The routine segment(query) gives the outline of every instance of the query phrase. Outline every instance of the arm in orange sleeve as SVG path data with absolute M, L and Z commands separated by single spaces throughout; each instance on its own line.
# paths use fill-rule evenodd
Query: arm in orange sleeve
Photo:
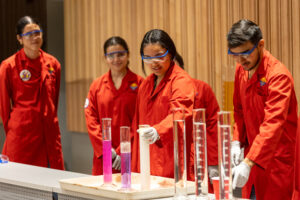
M 194 95 L 195 91 L 193 82 L 191 78 L 182 76 L 174 79 L 172 83 L 169 83 L 173 85 L 172 86 L 170 97 L 170 109 L 167 116 L 159 123 L 153 126 L 157 131 L 159 135 L 162 142 L 165 139 L 169 140 L 168 133 L 172 132 L 173 126 L 173 120 L 172 109 L 180 107 L 185 109 L 186 114 L 185 115 L 186 121 L 191 120 L 192 118 L 192 113 L 194 102 Z
M 101 125 L 100 116 L 98 115 L 97 100 L 95 96 L 94 84 L 92 84 L 86 100 L 85 109 L 85 115 L 88 132 L 93 148 L 95 154 L 98 159 L 102 154 L 102 140 Z
M 61 67 L 60 63 L 56 60 L 55 64 L 56 66 L 56 76 L 57 74 L 56 81 L 56 96 L 54 104 L 55 103 L 56 114 L 58 109 L 59 95 L 60 88 L 61 74 Z
M 246 137 L 246 132 L 243 114 L 243 110 L 240 97 L 240 90 L 239 83 L 240 85 L 239 78 L 239 68 L 237 68 L 235 73 L 234 90 L 233 98 L 234 112 L 234 121 L 233 140 L 239 141 L 241 144 L 241 146 L 245 146 L 247 144 Z
M 206 119 L 206 123 L 207 137 L 208 165 L 218 165 L 218 126 L 217 128 L 218 116 L 217 114 L 220 110 L 219 105 L 216 98 L 214 93 L 211 88 L 208 84 L 204 83 L 203 93 L 205 104 L 206 113 L 205 111 Z
M 264 168 L 266 168 L 270 161 L 273 157 L 279 141 L 281 137 L 283 130 L 283 126 L 286 121 L 292 92 L 293 90 L 293 81 L 288 76 L 283 74 L 273 76 L 268 82 L 268 96 L 265 105 L 264 112 L 265 114 L 263 123 L 259 126 L 259 134 L 255 138 L 247 156 L 247 158 L 253 161 L 257 164 Z
M 12 93 L 10 87 L 10 83 L 9 78 L 11 77 L 9 64 L 3 61 L 0 67 L 0 114 L 3 122 L 5 133 L 6 131 L 6 135 L 8 131 L 8 122 L 10 118 L 11 108 L 11 101 L 10 101 Z

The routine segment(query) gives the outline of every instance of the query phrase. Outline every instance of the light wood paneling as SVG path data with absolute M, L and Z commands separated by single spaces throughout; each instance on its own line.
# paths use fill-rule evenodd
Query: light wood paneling
M 194 78 L 203 80 L 209 83 L 215 92 L 220 105 L 225 110 L 232 110 L 232 97 L 235 63 L 227 54 L 227 46 L 226 35 L 232 24 L 240 19 L 245 18 L 252 20 L 260 25 L 266 42 L 265 47 L 288 67 L 295 78 L 296 91 L 299 99 L 300 81 L 300 31 L 299 0 L 187 0 L 76 0 L 65 0 L 65 47 L 67 98 L 67 108 L 68 128 L 73 131 L 86 132 L 83 105 L 90 83 L 109 69 L 105 65 L 103 54 L 103 44 L 109 37 L 118 35 L 126 40 L 130 49 L 130 68 L 135 72 L 142 75 L 141 60 L 139 52 L 142 39 L 145 33 L 151 29 L 156 28 L 162 29 L 169 33 L 176 45 L 177 50 L 183 57 L 185 64 L 185 70 Z

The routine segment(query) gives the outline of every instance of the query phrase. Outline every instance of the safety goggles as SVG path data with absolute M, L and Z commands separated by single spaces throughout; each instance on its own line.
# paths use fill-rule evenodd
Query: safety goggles
M 257 44 L 255 44 L 253 48 L 250 50 L 245 52 L 239 53 L 237 53 L 231 52 L 229 48 L 228 49 L 228 55 L 232 55 L 234 57 L 232 58 L 237 58 L 241 57 L 245 59 L 247 59 L 250 55 L 255 49 L 257 46 Z
M 142 56 L 142 59 L 145 63 L 150 64 L 154 62 L 162 62 L 164 61 L 167 54 L 168 54 L 168 50 L 162 55 L 152 57 Z
M 41 30 L 36 30 L 22 34 L 19 35 L 28 39 L 30 39 L 34 37 L 35 36 L 41 36 L 41 35 L 43 31 L 40 29 Z
M 112 60 L 116 57 L 117 58 L 124 58 L 126 56 L 127 52 L 127 50 L 122 50 L 124 51 L 116 51 L 108 53 L 105 54 L 106 58 L 106 59 L 111 60 Z

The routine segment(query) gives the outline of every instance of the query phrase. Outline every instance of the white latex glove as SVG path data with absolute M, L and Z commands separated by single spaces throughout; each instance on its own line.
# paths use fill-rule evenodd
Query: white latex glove
M 233 181 L 232 186 L 234 190 L 237 187 L 241 188 L 247 183 L 251 169 L 249 165 L 243 161 L 237 166 L 232 169 Z
M 218 165 L 213 165 L 215 166 L 208 166 L 208 173 L 210 180 L 211 184 L 212 182 L 212 178 L 214 177 L 218 177 L 219 176 Z
M 121 158 L 116 152 L 114 148 L 111 149 L 112 155 L 112 159 L 113 163 L 112 164 L 112 168 L 116 170 L 120 170 L 121 168 Z
M 143 134 L 141 135 L 147 142 L 148 140 L 149 144 L 153 144 L 154 143 L 158 140 L 160 139 L 159 135 L 156 130 L 155 128 L 151 127 L 147 128 L 139 129 L 136 131 L 140 134 Z
M 240 160 L 241 153 L 240 142 L 238 141 L 234 141 L 232 142 L 231 143 L 231 162 L 233 166 L 238 166 L 241 162 L 241 158 Z

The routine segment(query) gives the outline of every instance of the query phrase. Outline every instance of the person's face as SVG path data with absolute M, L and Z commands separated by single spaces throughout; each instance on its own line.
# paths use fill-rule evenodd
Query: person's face
M 118 43 L 117 45 L 109 46 L 106 50 L 105 58 L 107 63 L 111 70 L 116 71 L 121 71 L 125 69 L 127 67 L 129 56 L 128 52 L 120 45 Z
M 237 63 L 241 64 L 244 69 L 248 71 L 256 67 L 256 66 L 259 62 L 260 57 L 261 58 L 260 54 L 262 53 L 264 45 L 264 41 L 262 40 L 260 40 L 257 45 L 253 44 L 249 41 L 237 47 L 233 48 L 230 49 L 230 52 L 232 52 L 231 56 L 234 58 Z
M 25 50 L 38 51 L 41 47 L 43 42 L 42 33 L 40 28 L 39 25 L 35 24 L 27 24 L 24 28 L 22 33 L 23 35 L 24 36 L 17 35 L 17 38 L 21 45 L 23 45 L 23 46 Z
M 143 60 L 145 65 L 159 78 L 163 78 L 171 63 L 171 55 L 168 53 L 166 55 L 167 50 L 168 49 L 163 48 L 160 44 L 156 43 L 152 44 L 149 44 L 144 47 L 143 51 L 144 55 L 143 54 L 144 59 Z M 165 54 L 166 54 L 163 58 L 162 56 Z M 152 59 L 146 59 L 148 58 L 154 58 Z

